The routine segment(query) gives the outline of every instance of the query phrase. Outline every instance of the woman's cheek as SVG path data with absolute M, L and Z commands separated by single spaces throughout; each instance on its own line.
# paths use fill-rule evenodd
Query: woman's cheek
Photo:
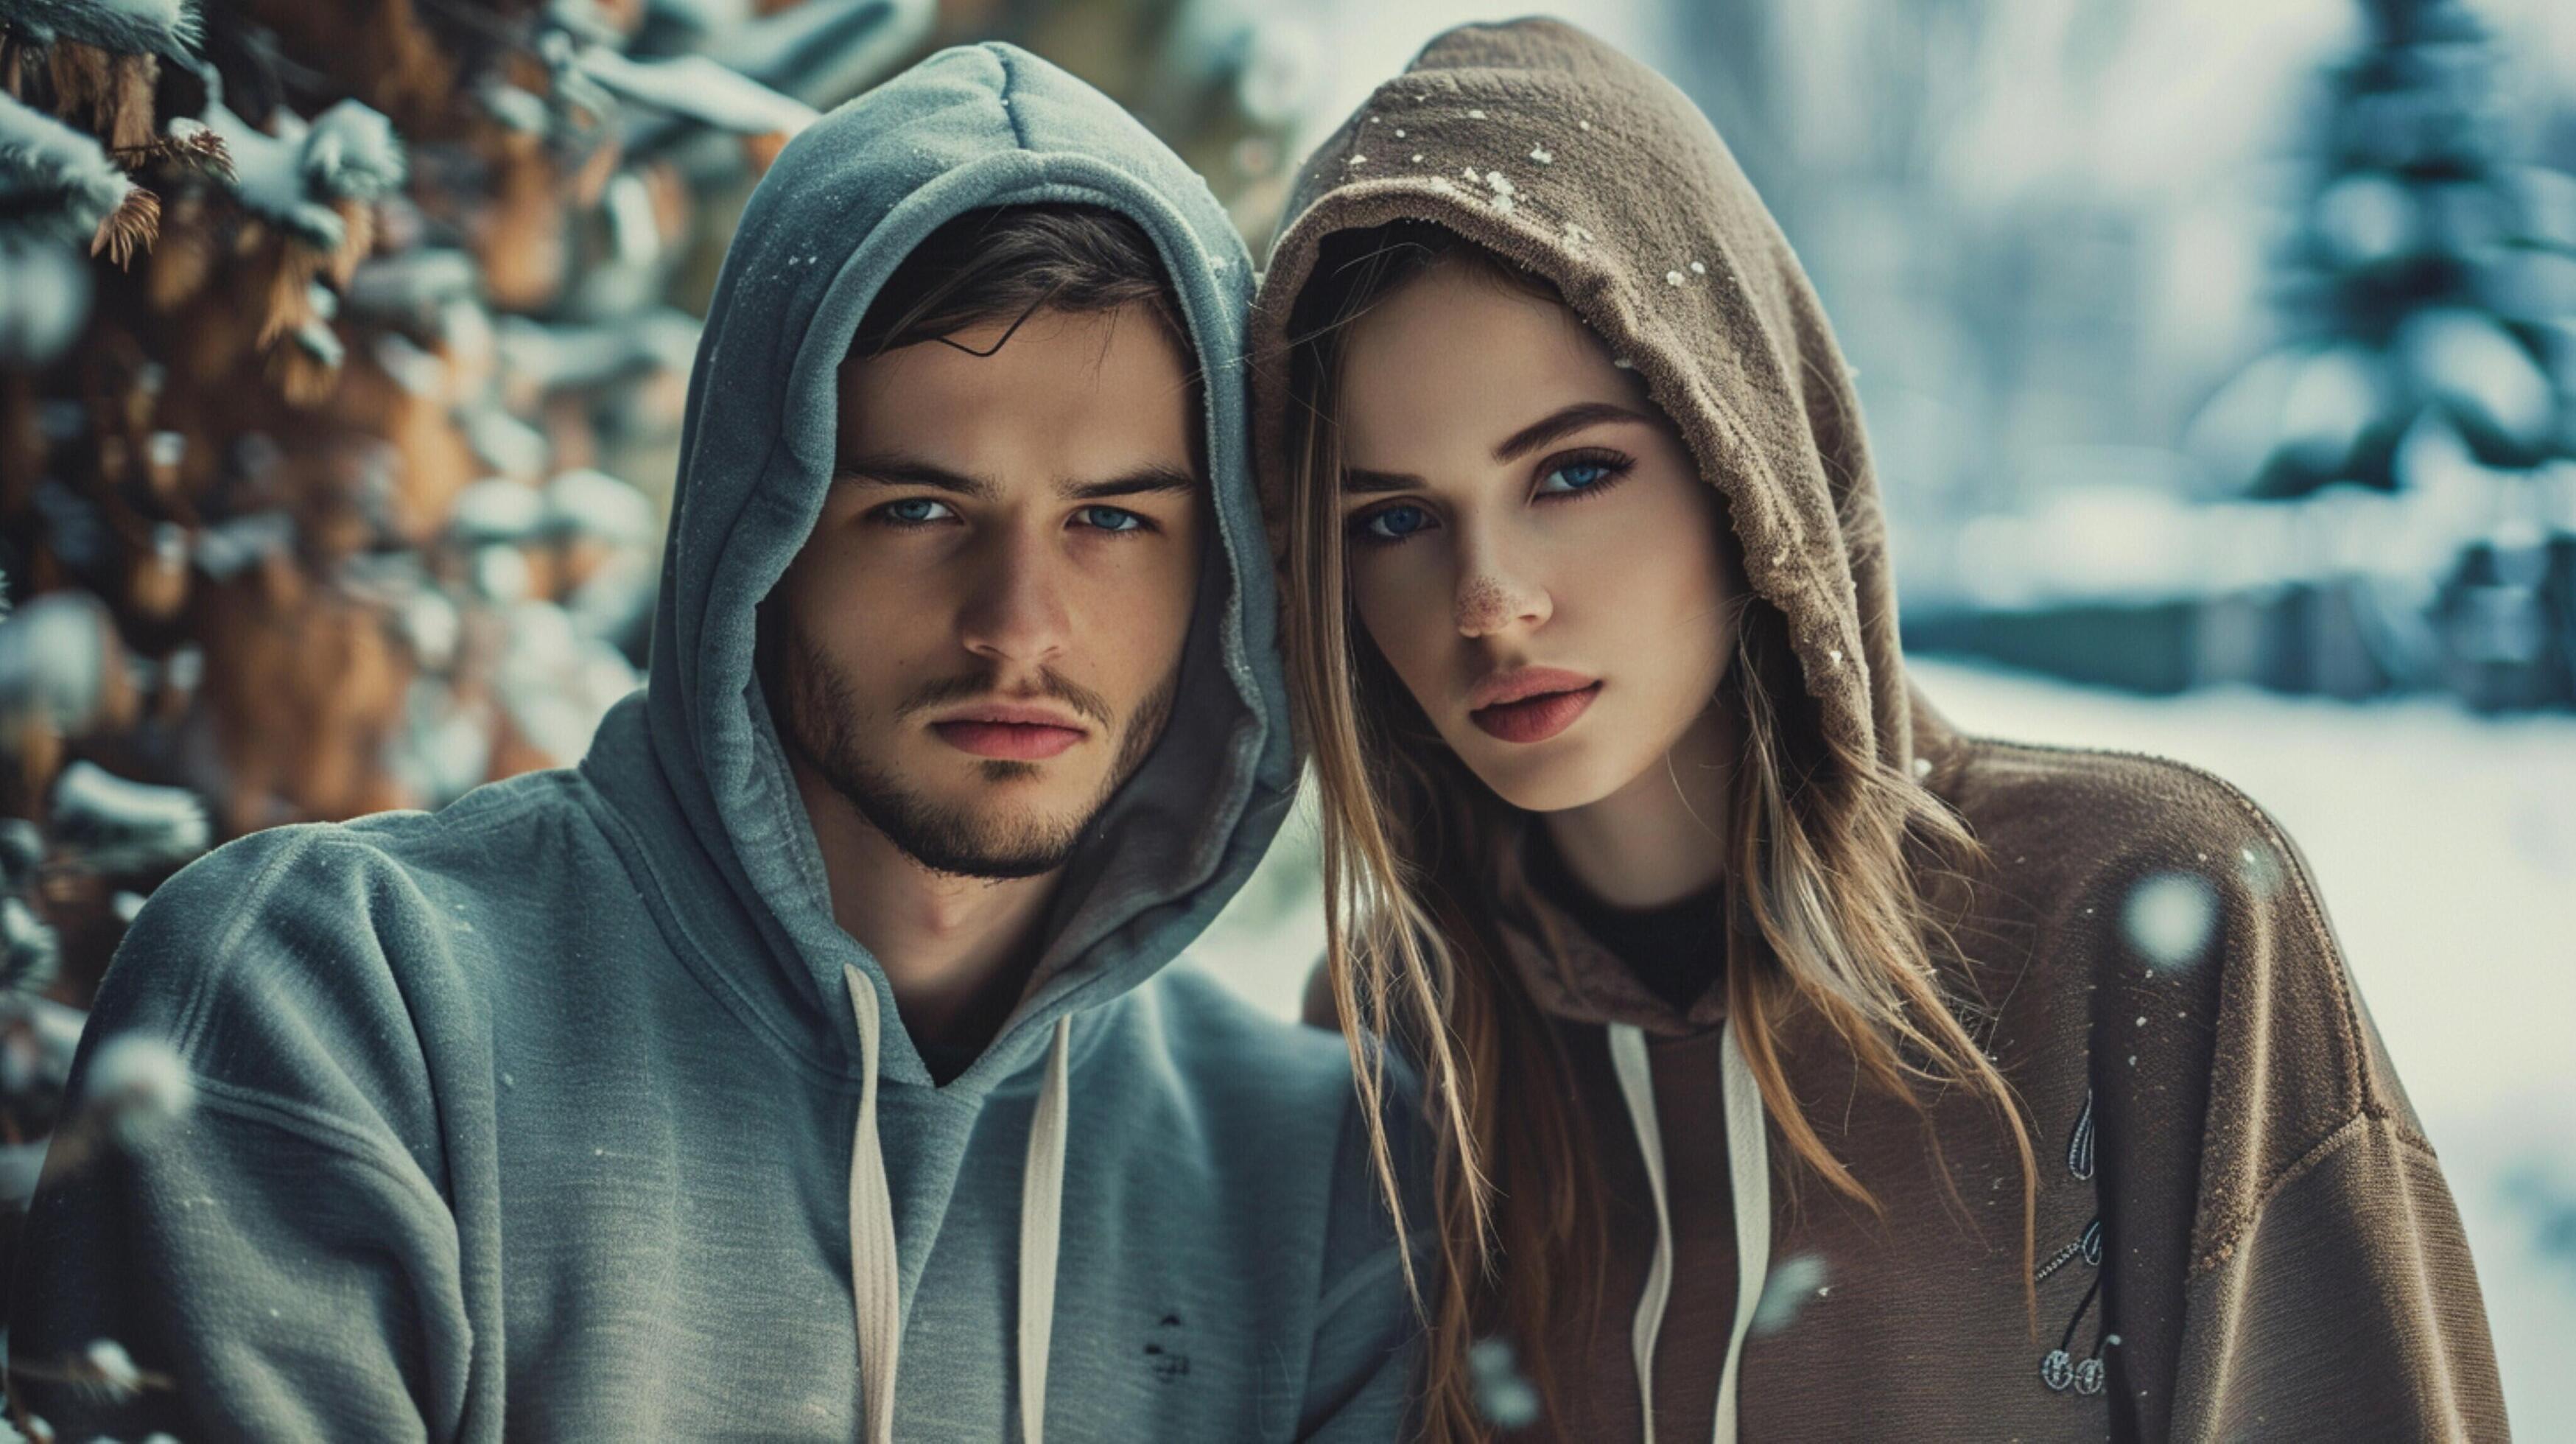
M 1403 557 L 1369 557 L 1353 568 L 1351 582 L 1354 607 L 1369 638 L 1416 700 L 1423 703 L 1429 660 L 1438 656 L 1442 631 L 1451 619 L 1454 608 L 1422 580 L 1427 568 L 1403 565 Z

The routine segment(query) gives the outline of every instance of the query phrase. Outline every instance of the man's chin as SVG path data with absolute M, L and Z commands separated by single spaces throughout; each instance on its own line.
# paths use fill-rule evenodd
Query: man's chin
M 977 761 L 976 779 L 958 788 L 931 791 L 873 786 L 841 789 L 865 819 L 903 854 L 930 870 L 955 876 L 994 880 L 1026 878 L 1052 872 L 1068 861 L 1092 822 L 1092 810 L 1031 795 L 1034 789 L 1052 790 L 1042 768 L 1029 763 Z M 1002 776 L 984 775 L 997 768 L 1009 770 Z

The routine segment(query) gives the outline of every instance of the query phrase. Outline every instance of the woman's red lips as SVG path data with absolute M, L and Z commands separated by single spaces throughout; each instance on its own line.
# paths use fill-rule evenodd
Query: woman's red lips
M 1014 760 L 1039 760 L 1057 756 L 1085 739 L 1085 730 L 1046 708 L 1001 704 L 974 708 L 931 724 L 931 729 L 950 745 L 976 756 Z
M 1479 728 L 1502 740 L 1515 743 L 1534 743 L 1553 737 L 1566 729 L 1586 710 L 1600 691 L 1601 683 L 1594 681 L 1572 688 L 1525 693 L 1514 700 L 1495 703 L 1473 709 L 1469 717 Z

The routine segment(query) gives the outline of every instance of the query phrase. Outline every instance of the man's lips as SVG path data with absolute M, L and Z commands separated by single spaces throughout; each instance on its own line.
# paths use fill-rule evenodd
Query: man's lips
M 972 755 L 1008 760 L 1039 760 L 1057 756 L 1084 740 L 1088 731 L 1060 713 L 1047 708 L 1012 704 L 990 704 L 962 710 L 930 724 L 932 730 L 950 745 Z
M 1557 668 L 1521 667 L 1488 675 L 1477 682 L 1469 694 L 1470 718 L 1483 730 L 1504 741 L 1533 744 L 1563 732 L 1589 706 L 1602 684 L 1592 676 Z

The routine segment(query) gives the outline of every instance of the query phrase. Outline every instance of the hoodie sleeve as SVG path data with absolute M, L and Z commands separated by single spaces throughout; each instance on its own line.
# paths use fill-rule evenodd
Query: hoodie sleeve
M 2112 943 L 2116 965 L 2095 976 L 2093 1071 L 2107 1175 L 2102 1182 L 2117 1438 L 2197 1440 L 2270 1437 L 2498 1440 L 2508 1437 L 2499 1379 L 2475 1269 L 2443 1173 L 2355 986 L 2303 855 L 2271 817 L 2236 789 L 2195 769 L 2155 762 L 2141 786 L 2163 799 L 2163 813 L 2083 910 L 2142 934 L 2153 925 L 2123 905 L 2181 878 L 2202 878 L 2212 926 L 2207 949 L 2140 968 Z M 2147 1035 L 2142 1028 L 2178 1008 L 2189 1026 Z M 2140 1038 L 2194 1038 L 2196 1046 L 2153 1046 Z
M 2509 1435 L 2480 1292 L 2457 1213 L 2431 1149 L 2389 1119 L 2362 1116 L 2341 1127 L 2280 1181 L 2239 1235 L 2186 1283 L 2183 1352 L 2175 1390 L 2174 1438 L 2251 1438 L 2286 1432 L 2301 1437 L 2505 1440 Z
M 1345 1117 L 1333 1188 L 1332 1215 L 1326 1241 L 1324 1289 L 1319 1299 L 1297 1439 L 1345 1444 L 1410 1438 L 1412 1396 L 1422 1323 L 1406 1278 L 1404 1251 L 1397 1240 L 1370 1152 L 1364 1114 L 1355 1097 Z M 1420 1092 L 1410 1073 L 1390 1066 L 1384 1111 L 1413 1244 L 1413 1263 L 1422 1287 L 1429 1287 L 1430 1200 L 1416 1116 Z
M 105 978 L 75 1066 L 71 1097 L 80 1108 L 106 1049 L 130 1037 L 166 1042 L 189 1072 L 187 1109 L 169 1124 L 129 1145 L 54 1151 L 26 1220 L 11 1303 L 9 1354 L 18 1398 L 67 1439 L 168 1432 L 190 1441 L 452 1438 L 463 1434 L 471 1347 L 455 1223 L 439 1186 L 444 1158 L 419 1039 L 374 918 L 406 888 L 362 848 L 291 828 L 236 841 L 166 882 L 138 917 Z M 98 1339 L 122 1345 L 148 1385 L 122 1405 L 45 1377 L 45 1365 L 81 1355 Z

